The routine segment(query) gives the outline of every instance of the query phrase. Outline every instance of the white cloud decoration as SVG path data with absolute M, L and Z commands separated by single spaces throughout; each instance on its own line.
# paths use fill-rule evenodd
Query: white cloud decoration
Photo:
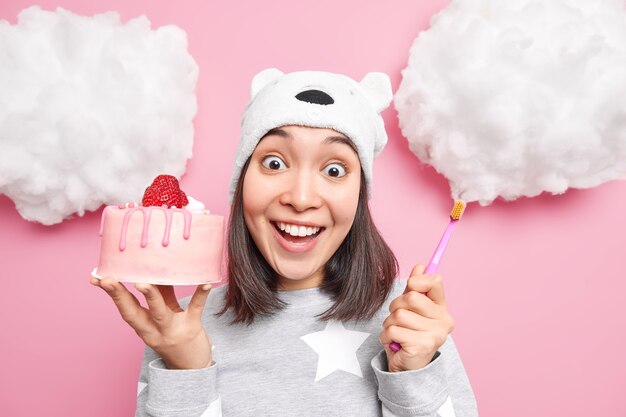
M 119 15 L 114 11 L 87 18 L 59 8 L 54 13 L 35 6 L 19 12 L 17 25 L 0 20 L 0 192 L 11 198 L 23 218 L 47 225 L 58 223 L 75 213 L 80 216 L 103 205 L 139 200 L 144 190 L 156 175 L 165 173 L 181 177 L 192 152 L 194 129 L 192 121 L 197 109 L 195 90 L 198 74 L 197 64 L 187 50 L 186 32 L 170 24 L 151 31 L 149 20 L 144 15 L 121 24 Z
M 532 197 L 544 192 L 559 194 L 570 188 L 589 188 L 626 175 L 626 13 L 623 0 L 588 1 L 584 0 L 512 0 L 502 1 L 454 0 L 433 18 L 430 29 L 419 34 L 410 50 L 409 62 L 394 100 L 403 134 L 408 139 L 411 150 L 424 162 L 430 164 L 449 180 L 452 197 L 487 205 L 499 196 L 507 201 L 523 196 Z

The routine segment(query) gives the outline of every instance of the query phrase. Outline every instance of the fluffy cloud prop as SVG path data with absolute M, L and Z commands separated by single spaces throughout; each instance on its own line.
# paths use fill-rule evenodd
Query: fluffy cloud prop
M 184 173 L 187 159 L 191 157 L 194 131 L 192 120 L 196 113 L 195 89 L 198 72 L 197 64 L 187 51 L 187 39 L 184 31 L 174 26 L 164 26 L 151 31 L 149 19 L 142 16 L 122 24 L 117 13 L 111 12 L 90 17 L 79 16 L 63 9 L 51 12 L 33 6 L 20 12 L 16 26 L 0 20 L 0 192 L 11 197 L 22 217 L 48 225 L 60 222 L 74 213 L 81 215 L 102 205 L 139 200 L 145 188 L 158 173 L 168 173 L 178 177 Z
M 411 47 L 408 65 L 394 100 L 403 134 L 408 138 L 411 150 L 424 162 L 430 164 L 450 181 L 452 197 L 487 205 L 499 196 L 507 200 L 535 196 L 544 191 L 556 194 L 565 192 L 569 187 L 588 188 L 626 175 L 626 14 L 623 0 L 590 1 L 586 0 L 515 0 L 499 1 L 455 0 L 432 19 L 430 29 L 420 34 Z

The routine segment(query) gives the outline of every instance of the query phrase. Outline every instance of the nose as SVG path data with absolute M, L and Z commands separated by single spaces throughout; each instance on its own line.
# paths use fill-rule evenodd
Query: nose
M 286 186 L 284 191 L 280 197 L 281 204 L 292 206 L 296 211 L 301 212 L 311 208 L 319 208 L 322 204 L 323 200 L 319 188 L 318 179 L 314 172 L 303 171 L 299 171 L 292 176 Z

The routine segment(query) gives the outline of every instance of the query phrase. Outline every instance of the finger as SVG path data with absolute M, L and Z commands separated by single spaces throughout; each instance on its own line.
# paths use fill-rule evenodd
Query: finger
M 421 315 L 428 318 L 435 319 L 439 318 L 443 313 L 445 308 L 436 304 L 426 295 L 416 291 L 410 291 L 405 294 L 400 295 L 389 304 L 389 311 L 392 313 L 399 309 L 405 309 Z
M 133 294 L 128 291 L 124 285 L 112 278 L 104 278 L 99 281 L 99 285 L 112 299 L 124 321 L 125 321 L 138 332 L 145 331 L 150 328 L 151 321 L 148 313 L 140 304 L 138 300 Z
M 445 342 L 445 338 L 443 334 L 440 335 L 432 332 L 416 331 L 395 326 L 391 326 L 379 334 L 379 340 L 388 353 L 392 353 L 389 345 L 394 341 L 402 346 L 402 351 L 411 354 L 421 354 L 435 351 Z
M 135 283 L 135 288 L 144 295 L 149 308 L 149 312 L 151 317 L 157 325 L 167 324 L 172 316 L 172 312 L 166 304 L 160 292 L 155 285 L 144 283 Z
M 415 265 L 410 274 L 409 278 L 416 275 L 420 275 L 424 273 L 426 267 L 422 264 L 418 264 L 416 265 Z M 407 285 L 404 291 L 404 293 L 407 293 L 409 291 L 410 291 Z M 407 279 L 407 284 L 408 284 L 408 280 Z
M 380 333 L 379 338 L 380 343 L 384 346 L 386 350 L 390 350 L 389 345 L 393 342 L 398 343 L 403 346 L 407 344 L 413 344 L 414 340 L 419 337 L 419 334 L 424 332 L 404 328 L 399 326 L 398 326 L 393 325 L 386 328 Z
M 434 274 L 436 275 L 415 275 L 410 277 L 407 282 L 405 293 L 409 291 L 416 291 L 426 295 L 429 298 L 436 304 L 445 306 L 446 304 L 443 282 L 442 276 Z
M 112 289 L 114 288 L 110 286 L 115 282 L 117 282 L 115 279 L 106 277 L 98 279 L 98 278 L 93 277 L 89 280 L 91 284 L 100 288 L 107 292 L 108 289 Z M 106 289 L 104 285 L 103 287 L 103 283 L 105 284 L 107 288 Z
M 156 285 L 162 296 L 166 305 L 174 312 L 178 312 L 185 311 L 181 308 L 176 296 L 175 291 L 173 285 Z
M 383 323 L 383 329 L 393 325 L 413 330 L 418 330 L 425 331 L 433 329 L 437 327 L 437 321 L 423 316 L 412 311 L 404 309 L 397 309 L 386 318 Z
M 423 275 L 426 268 L 426 266 L 422 264 L 418 264 L 416 265 L 415 265 L 411 272 L 410 276 L 419 275 Z
M 187 313 L 190 318 L 194 320 L 200 320 L 202 315 L 203 310 L 206 303 L 207 298 L 213 285 L 209 284 L 205 284 L 203 285 L 198 285 L 188 305 Z

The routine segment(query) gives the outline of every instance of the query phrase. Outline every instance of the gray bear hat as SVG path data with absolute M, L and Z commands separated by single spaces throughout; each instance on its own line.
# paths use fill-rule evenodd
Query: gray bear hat
M 372 168 L 373 160 L 383 149 L 387 141 L 387 136 L 382 118 L 380 113 L 388 107 L 392 98 L 392 92 L 390 80 L 386 74 L 378 72 L 368 73 L 359 83 L 344 75 L 318 71 L 304 71 L 285 74 L 276 68 L 268 68 L 255 75 L 251 84 L 251 100 L 243 115 L 240 141 L 235 157 L 234 169 L 230 187 L 230 199 L 231 203 L 243 167 L 262 137 L 273 128 L 289 125 L 334 129 L 350 138 L 356 146 L 366 181 L 369 194 L 371 196 Z

